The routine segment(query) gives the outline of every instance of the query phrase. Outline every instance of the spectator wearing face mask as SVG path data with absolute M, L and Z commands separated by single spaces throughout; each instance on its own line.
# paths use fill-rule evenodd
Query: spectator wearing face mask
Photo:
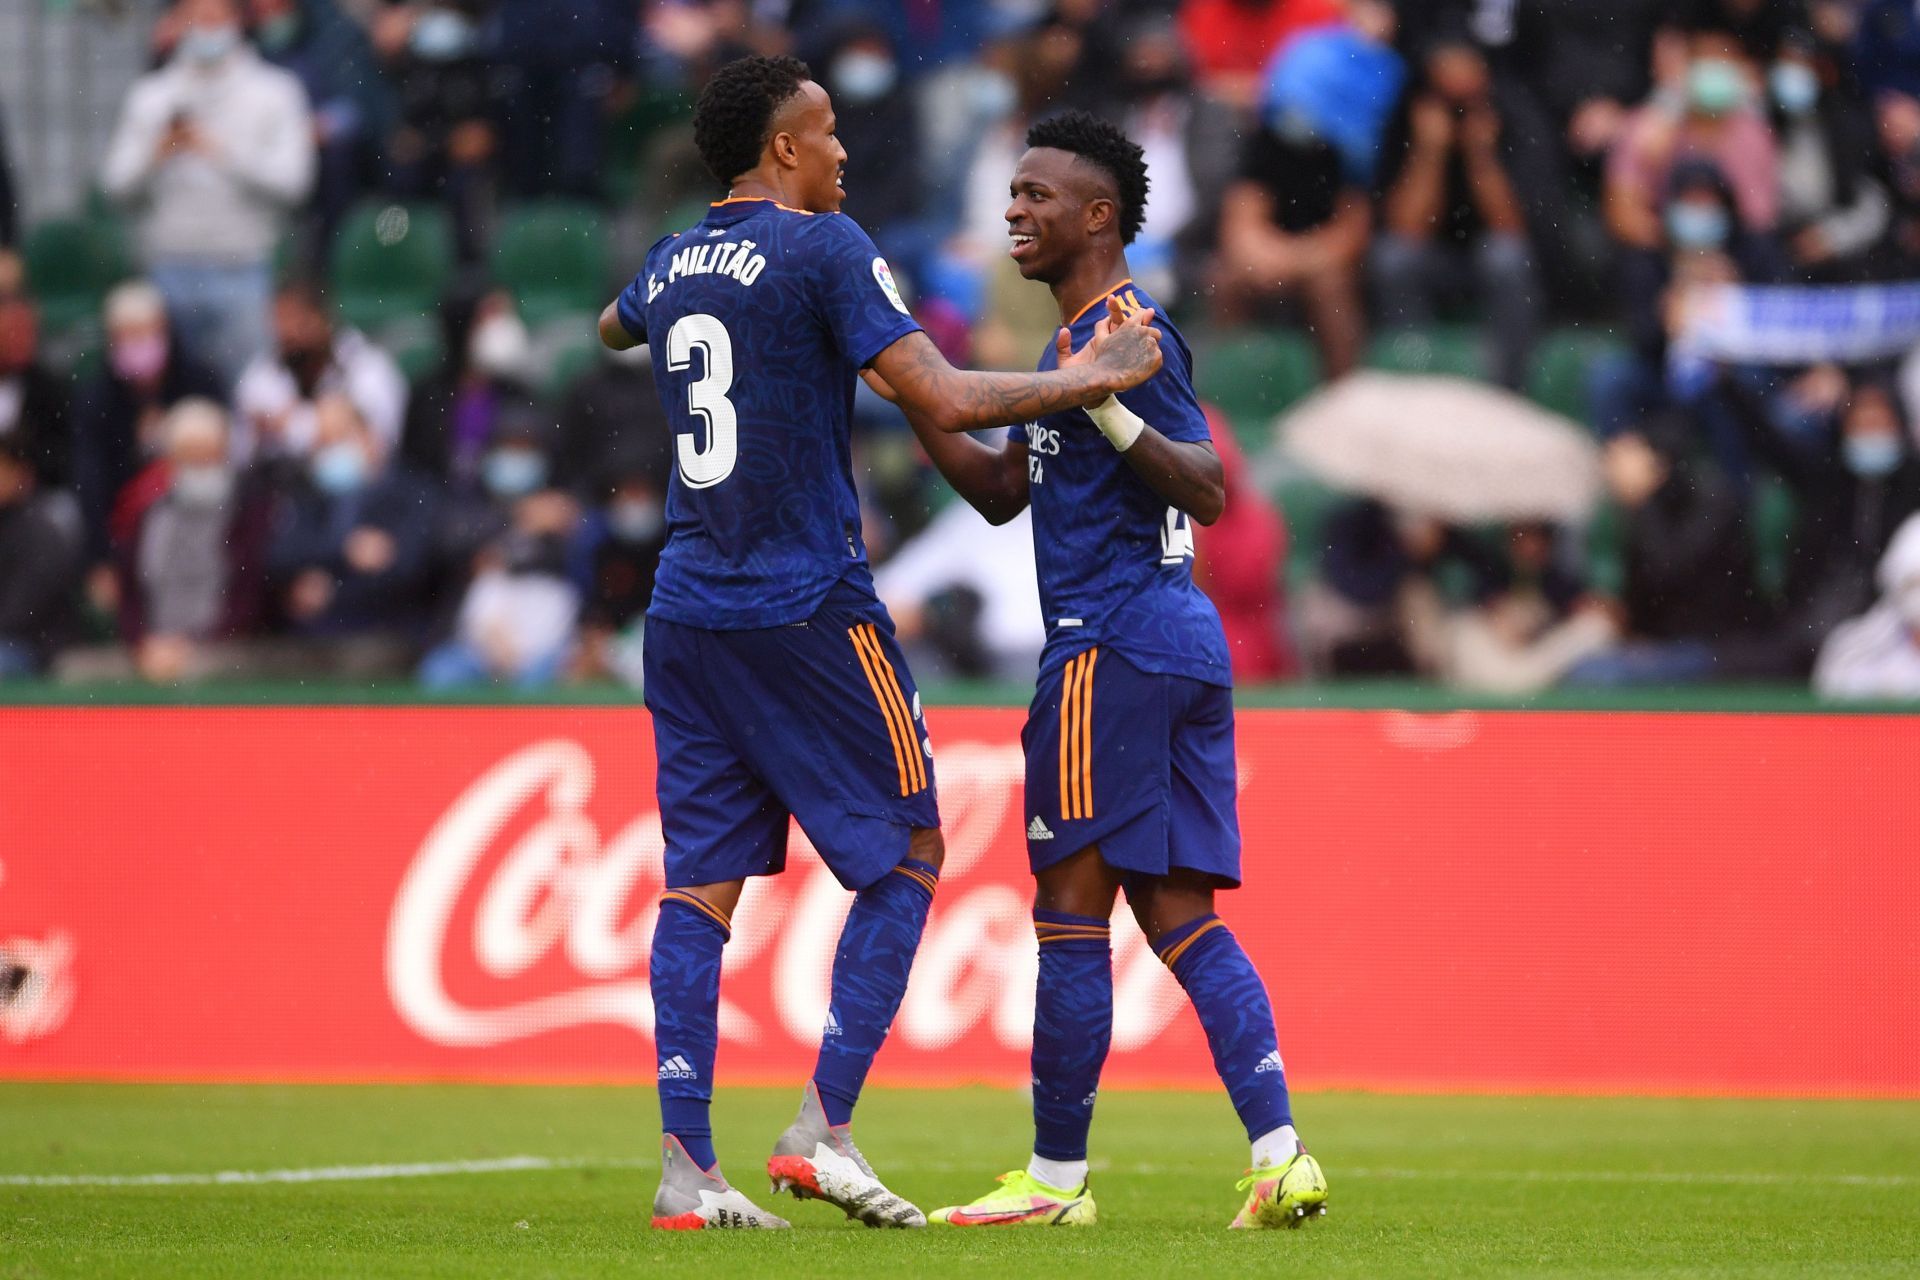
M 78 545 L 40 495 L 32 458 L 19 440 L 0 435 L 0 681 L 31 677 L 41 672 L 56 643 L 64 637 L 69 618 Z
M 482 462 L 481 473 L 486 503 L 476 514 L 468 502 L 464 520 L 487 530 L 476 544 L 470 528 L 451 535 L 467 572 L 449 639 L 426 655 L 419 676 L 431 689 L 495 680 L 530 687 L 551 683 L 563 673 L 572 654 L 581 596 L 567 572 L 568 550 L 579 526 L 579 509 L 572 497 L 550 486 L 548 447 L 552 424 L 518 415 L 505 420 Z
M 1871 172 L 1875 141 L 1872 122 L 1861 103 L 1837 85 L 1838 70 L 1825 58 L 1810 33 L 1794 30 L 1782 39 L 1768 75 L 1768 94 L 1780 143 L 1781 236 L 1798 278 L 1805 283 L 1841 283 L 1870 278 L 1874 258 L 1892 223 L 1892 201 L 1886 188 Z
M 458 288 L 443 301 L 440 318 L 445 357 L 440 367 L 423 380 L 410 397 L 403 439 L 403 456 L 420 472 L 449 482 L 457 492 L 471 492 L 479 487 L 481 462 L 502 418 L 538 407 L 525 378 L 532 356 L 532 341 L 509 293 L 496 289 Z
M 217 376 L 179 350 L 159 291 L 146 281 L 130 281 L 115 288 L 106 298 L 103 315 L 107 344 L 105 367 L 77 387 L 73 406 L 74 479 L 86 531 L 88 563 L 95 568 L 88 583 L 96 604 L 109 612 L 115 599 L 108 562 L 108 521 L 117 497 L 138 472 L 163 453 L 167 438 L 162 426 L 168 410 L 189 397 L 220 401 L 225 395 Z
M 883 27 L 864 18 L 835 27 L 812 65 L 825 71 L 821 82 L 832 94 L 838 135 L 846 150 L 844 211 L 865 227 L 896 268 L 918 277 L 934 241 L 933 229 L 923 224 L 922 144 L 918 105 L 902 74 L 896 51 Z
M 443 201 L 452 211 L 457 245 L 462 261 L 475 263 L 484 255 L 496 184 L 495 173 L 499 139 L 493 119 L 498 96 L 481 22 L 486 6 L 481 0 L 391 0 L 370 25 L 374 49 L 396 97 L 396 118 L 384 146 L 387 191 L 400 198 Z
M 1605 206 L 1608 229 L 1622 244 L 1645 251 L 1658 251 L 1668 242 L 1660 204 L 1677 166 L 1689 160 L 1707 160 L 1726 177 L 1740 224 L 1748 233 L 1769 234 L 1776 228 L 1779 210 L 1779 164 L 1776 140 L 1762 112 L 1759 75 L 1742 45 L 1726 31 L 1708 26 L 1686 34 L 1664 33 L 1656 50 L 1656 69 L 1669 68 L 1667 82 L 1626 121 L 1608 159 Z
M 580 644 L 574 671 L 588 679 L 631 673 L 631 644 L 639 638 L 641 620 L 650 603 L 660 556 L 666 543 L 665 472 L 659 458 L 640 455 L 615 462 L 605 474 L 609 485 L 603 508 L 585 524 L 585 551 L 590 564 L 588 575 L 589 588 L 582 608 Z
M 383 440 L 344 393 L 323 393 L 315 406 L 314 448 L 282 496 L 268 555 L 269 577 L 288 619 L 300 634 L 317 637 L 372 635 L 411 637 L 424 622 L 425 592 L 431 567 L 438 506 L 433 486 L 393 461 Z
M 67 483 L 71 452 L 66 389 L 39 360 L 39 315 L 18 258 L 6 251 L 0 251 L 0 440 L 13 440 L 32 463 L 40 484 L 51 487 Z
M 1770 428 L 1755 398 L 1743 395 L 1737 400 L 1756 455 L 1785 481 L 1794 495 L 1797 517 L 1789 550 L 1782 613 L 1770 626 L 1726 648 L 1723 664 L 1729 675 L 1744 678 L 1806 678 L 1821 643 L 1842 620 L 1858 613 L 1872 603 L 1875 566 L 1898 528 L 1920 509 L 1920 468 L 1890 385 L 1877 376 L 1857 375 L 1835 416 L 1838 430 L 1802 442 Z
M 136 214 L 141 253 L 151 279 L 166 298 L 186 350 L 215 369 L 229 387 L 265 344 L 271 292 L 270 263 L 287 215 L 307 197 L 314 175 L 313 124 L 299 80 L 262 60 L 243 40 L 238 0 L 179 0 L 167 18 L 179 34 L 167 64 L 137 81 L 126 99 L 102 169 L 102 188 Z
M 400 441 L 408 395 L 406 380 L 391 356 L 356 330 L 336 327 L 324 290 L 315 282 L 295 279 L 281 286 L 272 306 L 274 353 L 257 358 L 244 372 L 234 396 L 238 423 L 237 442 L 244 457 L 305 459 L 315 448 L 318 434 L 317 401 L 328 394 L 341 393 L 357 407 L 385 454 L 391 454 Z
M 265 616 L 265 559 L 273 512 L 271 495 L 255 474 L 243 473 L 233 463 L 227 412 L 215 401 L 189 397 L 168 411 L 160 427 L 163 454 L 129 489 L 115 524 L 126 532 L 116 549 L 122 639 L 134 648 L 137 668 L 146 679 L 170 682 L 194 671 L 198 651 L 210 641 L 248 636 L 257 631 Z
M 1920 516 L 1908 519 L 1895 534 L 1877 569 L 1880 600 L 1870 611 L 1836 628 L 1821 648 L 1813 679 L 1815 689 L 1824 699 L 1911 700 L 1920 698 Z

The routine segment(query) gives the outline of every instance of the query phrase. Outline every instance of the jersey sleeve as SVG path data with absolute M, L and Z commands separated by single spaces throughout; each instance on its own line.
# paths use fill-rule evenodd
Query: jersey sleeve
M 645 319 L 645 271 L 638 275 L 621 291 L 616 300 L 616 316 L 629 335 L 643 343 L 649 341 Z
M 837 347 L 855 367 L 865 367 L 874 357 L 901 338 L 920 329 L 900 295 L 887 264 L 865 232 L 848 217 L 825 214 L 812 250 L 816 303 Z
M 1162 368 L 1144 383 L 1118 396 L 1122 404 L 1167 438 L 1180 442 L 1210 442 L 1211 435 L 1191 379 L 1190 357 L 1178 335 L 1161 324 L 1157 316 L 1152 323 L 1161 333 Z

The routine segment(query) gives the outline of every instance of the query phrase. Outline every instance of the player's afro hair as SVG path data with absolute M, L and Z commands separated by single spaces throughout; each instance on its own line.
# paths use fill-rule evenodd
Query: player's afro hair
M 1112 124 L 1084 111 L 1074 110 L 1041 121 L 1030 127 L 1025 140 L 1029 148 L 1050 148 L 1069 152 L 1105 171 L 1112 179 L 1119 197 L 1118 222 L 1122 244 L 1131 244 L 1142 227 L 1150 183 L 1142 149 Z
M 722 184 L 728 184 L 757 165 L 770 133 L 772 119 L 778 108 L 799 91 L 803 83 L 813 78 L 808 65 L 793 57 L 750 56 L 726 64 L 714 74 L 699 98 L 694 115 L 695 143 L 704 163 Z

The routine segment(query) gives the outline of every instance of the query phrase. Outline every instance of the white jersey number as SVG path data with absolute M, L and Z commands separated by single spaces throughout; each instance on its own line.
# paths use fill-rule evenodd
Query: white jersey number
M 1161 537 L 1162 557 L 1160 562 L 1164 565 L 1176 564 L 1195 557 L 1195 546 L 1191 526 L 1186 513 L 1170 506 L 1166 512 Z
M 732 385 L 734 369 L 731 339 L 721 320 L 709 314 L 688 314 L 674 324 L 668 334 L 668 368 L 676 373 L 690 368 L 694 348 L 704 351 L 706 374 L 688 387 L 689 409 L 704 420 L 707 430 L 707 447 L 699 449 L 694 432 L 676 434 L 677 461 L 682 480 L 691 488 L 708 488 L 726 479 L 735 468 L 738 452 L 737 414 L 727 395 Z

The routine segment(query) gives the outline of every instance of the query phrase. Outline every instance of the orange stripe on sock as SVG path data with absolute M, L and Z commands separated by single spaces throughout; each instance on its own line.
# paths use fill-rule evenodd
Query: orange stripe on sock
M 694 908 L 709 917 L 730 933 L 731 929 L 730 918 L 716 907 L 698 896 L 679 890 L 668 890 L 661 895 L 661 902 L 675 901 Z
M 873 624 L 866 624 L 867 641 L 885 677 L 882 683 L 883 691 L 891 697 L 906 736 L 910 775 L 916 792 L 927 787 L 925 764 L 911 710 L 896 672 L 886 654 Z
M 865 644 L 860 627 L 849 628 L 848 633 L 884 720 L 896 759 L 900 792 L 903 797 L 910 794 L 908 769 L 898 727 L 883 693 L 879 677 Z
M 1165 965 L 1171 969 L 1177 961 L 1197 940 L 1213 930 L 1225 927 L 1225 922 L 1217 918 L 1202 926 L 1161 957 Z
M 936 878 L 916 869 L 896 865 L 893 872 L 906 876 L 925 887 L 930 894 L 937 893 L 937 882 Z

